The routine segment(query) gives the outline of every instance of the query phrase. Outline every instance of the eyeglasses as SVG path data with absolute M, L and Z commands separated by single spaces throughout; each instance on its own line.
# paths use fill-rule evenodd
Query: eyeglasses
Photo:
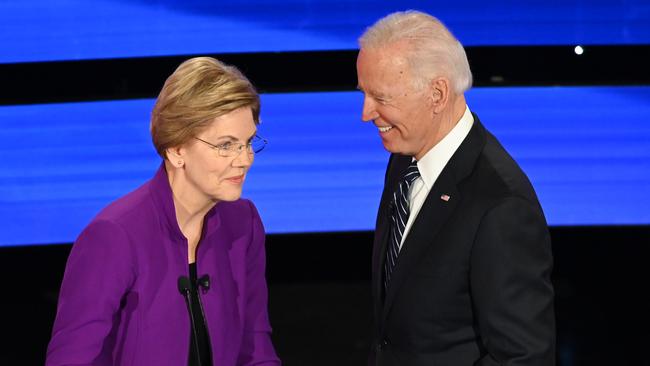
M 230 141 L 215 145 L 200 138 L 194 137 L 195 139 L 200 141 L 210 146 L 211 148 L 216 150 L 221 157 L 234 157 L 239 155 L 245 148 L 248 154 L 251 155 L 261 152 L 264 149 L 268 142 L 267 140 L 257 135 L 255 135 L 249 143 L 244 144 Z

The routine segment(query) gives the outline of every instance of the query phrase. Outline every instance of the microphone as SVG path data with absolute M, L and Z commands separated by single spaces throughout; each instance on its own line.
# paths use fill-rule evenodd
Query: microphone
M 178 279 L 177 283 L 178 289 L 181 294 L 185 296 L 189 296 L 190 288 L 190 281 L 188 277 L 184 276 L 180 276 Z
M 190 294 L 191 288 L 191 284 L 190 279 L 186 276 L 179 276 L 177 282 L 178 290 L 183 296 L 186 302 L 188 308 L 190 319 L 190 324 L 191 328 L 194 338 L 194 347 L 195 347 L 198 365 L 201 366 L 201 362 L 200 351 L 198 344 L 198 337 L 195 318 L 191 303 Z M 208 279 L 208 287 L 209 285 L 209 277 Z
M 198 278 L 197 282 L 198 286 L 202 288 L 202 292 L 205 293 L 210 289 L 210 276 L 207 274 L 206 274 Z

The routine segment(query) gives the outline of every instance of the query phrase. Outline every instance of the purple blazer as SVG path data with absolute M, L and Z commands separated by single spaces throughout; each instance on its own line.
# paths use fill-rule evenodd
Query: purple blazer
M 66 365 L 187 365 L 190 339 L 190 322 L 185 301 L 177 287 L 177 280 L 180 275 L 188 276 L 187 243 L 177 223 L 171 190 L 163 164 L 152 179 L 134 191 L 112 203 L 98 214 L 83 231 L 75 242 L 67 263 L 51 340 L 48 347 L 46 366 Z M 267 306 L 267 289 L 265 279 L 265 233 L 258 213 L 250 201 L 242 199 L 234 202 L 221 202 L 208 212 L 204 221 L 204 230 L 197 254 L 198 275 L 210 274 L 211 283 L 209 290 L 200 294 L 212 349 L 214 366 L 245 365 L 281 365 L 271 343 Z

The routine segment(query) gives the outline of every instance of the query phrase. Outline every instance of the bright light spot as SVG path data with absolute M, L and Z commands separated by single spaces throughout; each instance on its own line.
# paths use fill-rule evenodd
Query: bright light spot
M 578 55 L 582 55 L 584 53 L 584 49 L 579 45 L 574 48 L 574 52 Z

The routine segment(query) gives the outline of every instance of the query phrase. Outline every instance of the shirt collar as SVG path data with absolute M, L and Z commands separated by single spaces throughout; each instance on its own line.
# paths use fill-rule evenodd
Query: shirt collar
M 430 190 L 447 163 L 456 151 L 471 129 L 474 121 L 473 117 L 467 105 L 464 114 L 451 131 L 439 142 L 424 155 L 417 163 L 420 174 L 427 190 Z

